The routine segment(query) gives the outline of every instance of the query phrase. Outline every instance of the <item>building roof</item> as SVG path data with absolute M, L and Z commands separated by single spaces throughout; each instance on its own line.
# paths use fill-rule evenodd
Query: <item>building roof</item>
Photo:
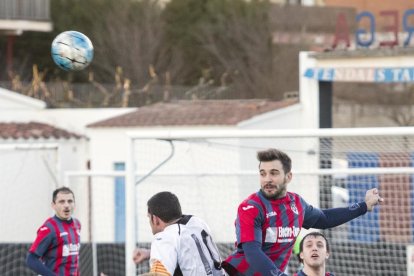
M 4 88 L 0 87 L 0 97 L 1 95 L 0 109 L 6 109 L 4 110 L 10 109 L 14 110 L 19 109 L 34 109 L 38 110 L 45 109 L 46 107 L 46 102 L 27 96 L 21 94 Z
M 252 100 L 198 100 L 192 101 L 188 100 L 184 100 L 166 103 L 158 103 L 148 106 L 141 107 L 136 111 L 123 115 L 91 124 L 87 127 L 136 127 L 159 126 L 188 126 L 211 125 L 234 125 L 260 114 L 272 111 L 297 103 L 296 99 L 281 101 L 263 100 L 256 99 Z
M 9 122 L 7 123 L 0 123 L 0 139 L 26 139 L 24 140 L 33 139 L 72 139 L 70 138 L 78 139 L 82 138 L 82 136 L 72 132 L 43 123 L 33 122 L 23 123 Z

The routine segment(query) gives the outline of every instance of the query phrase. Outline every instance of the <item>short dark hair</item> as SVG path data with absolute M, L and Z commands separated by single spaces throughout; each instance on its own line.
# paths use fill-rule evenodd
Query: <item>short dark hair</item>
M 179 201 L 176 195 L 167 191 L 163 191 L 165 192 L 160 192 L 156 194 L 149 199 L 147 203 L 148 208 L 148 212 L 150 215 L 154 215 L 158 217 L 163 221 L 167 223 L 179 218 L 182 216 L 181 206 Z
M 311 232 L 305 235 L 300 242 L 299 247 L 299 254 L 297 255 L 300 263 L 304 262 L 302 258 L 301 260 L 300 253 L 304 251 L 303 250 L 304 241 L 305 241 L 307 237 L 311 236 L 314 237 L 319 237 L 317 236 L 323 237 L 324 241 L 325 240 L 327 252 L 329 253 L 330 252 L 329 243 L 325 235 L 320 232 L 314 231 L 315 232 Z
M 263 162 L 267 162 L 271 161 L 278 160 L 282 163 L 284 172 L 288 174 L 291 170 L 292 165 L 291 158 L 285 153 L 279 150 L 272 148 L 268 148 L 270 149 L 259 151 L 257 153 L 257 157 L 258 161 Z
M 70 188 L 66 187 L 63 186 L 58 188 L 53 191 L 52 199 L 53 203 L 55 203 L 58 193 L 63 193 L 68 194 L 68 193 L 72 194 L 74 199 L 75 199 L 74 193 L 73 192 Z

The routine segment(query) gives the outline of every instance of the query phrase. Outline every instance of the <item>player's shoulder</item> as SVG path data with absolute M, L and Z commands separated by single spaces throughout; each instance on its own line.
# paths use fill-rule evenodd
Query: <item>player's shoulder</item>
M 207 225 L 205 221 L 202 219 L 196 216 L 191 216 L 191 218 L 189 219 L 187 224 L 184 224 L 188 227 L 205 227 L 203 226 Z
M 47 218 L 39 228 L 39 229 L 43 228 L 47 228 L 51 230 L 52 230 L 55 228 L 52 226 L 56 224 L 56 220 L 55 217 L 50 217 L 48 218 Z
M 155 247 L 162 251 L 163 250 L 170 247 L 175 248 L 179 242 L 180 236 L 184 228 L 180 225 L 176 224 L 172 224 L 172 225 L 167 226 L 164 230 L 155 234 L 152 241 L 151 248 Z
M 76 218 L 72 218 L 74 223 L 76 226 L 76 227 L 81 228 L 81 224 L 79 220 Z
M 253 193 L 255 194 L 252 194 L 240 203 L 238 209 L 239 212 L 245 212 L 249 210 L 251 210 L 250 212 L 254 211 L 255 212 L 260 211 L 258 212 L 263 212 L 264 206 L 262 201 L 260 197 L 257 193 Z
M 300 195 L 296 193 L 292 192 L 287 192 L 287 196 L 291 199 L 289 200 L 292 201 L 298 202 L 302 204 L 302 203 L 306 203 L 305 199 Z
M 38 228 L 37 233 L 40 235 L 46 235 L 50 233 L 55 232 L 55 227 L 53 225 L 55 224 L 54 221 L 53 217 L 49 217 L 51 218 L 46 219 L 40 227 Z
M 245 206 L 251 204 L 257 205 L 258 204 L 262 204 L 262 201 L 258 193 L 253 193 L 245 199 L 239 204 L 239 209 L 241 205 L 242 206 Z
M 38 235 L 39 234 L 45 235 L 52 232 L 53 230 L 52 226 L 51 228 L 50 225 L 45 224 L 41 226 L 40 226 L 37 231 Z

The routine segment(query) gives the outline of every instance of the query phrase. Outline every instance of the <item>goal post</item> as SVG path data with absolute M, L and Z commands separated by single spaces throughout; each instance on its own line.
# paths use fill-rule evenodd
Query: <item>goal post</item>
M 224 257 L 234 249 L 235 234 L 234 221 L 238 204 L 248 195 L 259 190 L 259 184 L 256 155 L 257 150 L 273 147 L 285 151 L 292 159 L 293 179 L 287 190 L 299 193 L 312 205 L 323 208 L 346 206 L 363 200 L 367 189 L 377 187 L 385 198 L 384 204 L 373 211 L 344 225 L 324 231 L 332 245 L 332 257 L 328 264 L 332 271 L 341 275 L 361 274 L 366 275 L 374 272 L 378 275 L 406 275 L 405 246 L 413 242 L 414 216 L 413 192 L 414 128 L 408 127 L 389 128 L 317 129 L 291 129 L 269 130 L 247 129 L 201 129 L 195 130 L 179 129 L 127 132 L 129 138 L 126 165 L 126 221 L 125 266 L 127 275 L 136 275 L 137 268 L 131 260 L 131 254 L 137 243 L 150 243 L 152 236 L 146 216 L 146 201 L 155 193 L 164 190 L 172 191 L 179 197 L 184 212 L 200 216 L 210 225 L 213 235 Z M 292 257 L 289 268 L 294 273 L 299 263 Z M 359 266 L 360 259 L 369 260 L 369 265 Z

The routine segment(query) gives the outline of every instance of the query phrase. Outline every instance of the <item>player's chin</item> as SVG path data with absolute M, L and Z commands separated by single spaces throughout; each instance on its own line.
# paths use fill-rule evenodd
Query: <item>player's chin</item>
M 61 216 L 63 217 L 61 218 L 68 220 L 66 219 L 70 219 L 71 215 L 71 212 L 64 212 Z
M 278 190 L 272 189 L 262 189 L 262 191 L 264 194 L 266 198 L 270 199 L 274 199 L 276 197 L 277 191 Z

